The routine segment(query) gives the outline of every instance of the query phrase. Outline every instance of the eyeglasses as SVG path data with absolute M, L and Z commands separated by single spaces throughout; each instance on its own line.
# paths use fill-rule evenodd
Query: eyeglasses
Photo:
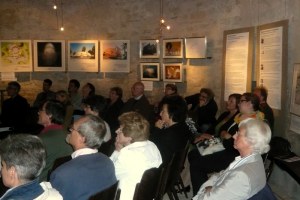
M 71 133 L 73 131 L 79 132 L 79 131 L 75 129 L 72 127 L 71 127 L 67 130 Z
M 241 99 L 240 102 L 240 103 L 249 101 L 245 99 Z

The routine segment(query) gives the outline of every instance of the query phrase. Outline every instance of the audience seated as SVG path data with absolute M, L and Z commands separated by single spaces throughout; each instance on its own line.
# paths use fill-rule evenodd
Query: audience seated
M 124 105 L 124 103 L 122 99 L 123 93 L 122 89 L 119 87 L 114 87 L 110 89 L 109 97 L 107 101 L 107 105 L 102 116 L 103 116 L 104 120 L 109 124 L 111 131 L 112 135 L 112 139 L 115 139 L 115 135 L 116 136 L 115 132 L 118 128 L 119 127 L 118 118 Z
M 202 88 L 199 95 L 198 104 L 195 108 L 194 110 L 190 110 L 190 114 L 192 118 L 193 118 L 197 125 L 200 133 L 203 133 L 207 131 L 210 127 L 216 120 L 215 116 L 217 112 L 218 108 L 216 103 L 214 99 L 214 94 L 211 89 L 207 88 Z
M 184 149 L 189 139 L 191 139 L 191 133 L 188 126 L 185 122 L 187 115 L 187 106 L 184 100 L 181 96 L 177 95 L 176 96 L 172 96 L 165 98 L 162 103 L 163 104 L 162 109 L 160 115 L 161 119 L 156 122 L 155 126 L 151 132 L 150 136 L 150 140 L 154 142 L 157 146 L 160 151 L 164 163 L 168 163 L 171 159 L 173 154 L 180 151 Z
M 68 94 L 67 91 L 63 90 L 60 90 L 56 92 L 56 100 L 60 102 L 61 102 L 65 109 L 65 116 L 63 126 L 64 124 L 65 129 L 68 129 L 70 125 L 72 122 L 72 118 L 74 109 L 73 105 L 72 105 Z
M 38 108 L 41 106 L 42 106 L 43 103 L 48 100 L 55 100 L 56 95 L 55 92 L 54 92 L 50 90 L 52 85 L 52 81 L 49 79 L 45 79 L 43 82 L 43 91 L 38 94 L 33 104 L 33 107 Z
M 200 154 L 197 148 L 191 151 L 188 156 L 190 165 L 191 180 L 193 188 L 194 196 L 198 190 L 203 183 L 208 179 L 208 174 L 214 172 L 218 172 L 226 168 L 234 159 L 238 154 L 236 150 L 233 146 L 233 136 L 238 129 L 238 124 L 242 121 L 249 118 L 254 118 L 262 120 L 264 119 L 264 115 L 259 110 L 259 100 L 257 96 L 253 94 L 249 93 L 244 93 L 241 97 L 239 105 L 239 109 L 240 113 L 234 118 L 234 122 L 230 125 L 226 131 L 224 130 L 220 132 L 220 136 L 222 140 L 223 145 L 225 149 L 221 151 L 211 154 L 203 156 Z
M 195 138 L 194 143 L 197 143 L 204 140 L 213 138 L 214 137 L 220 137 L 220 133 L 223 131 L 225 131 L 234 123 L 234 119 L 235 117 L 239 112 L 239 106 L 241 95 L 241 94 L 234 93 L 234 94 L 229 95 L 228 100 L 226 103 L 227 106 L 226 107 L 227 111 L 223 112 L 218 118 L 216 122 L 204 133 L 200 135 Z
M 4 185 L 10 188 L 0 199 L 3 200 L 13 199 L 16 200 L 33 200 L 31 199 L 40 200 L 61 200 L 63 199 L 59 192 L 52 188 L 51 184 L 47 182 L 39 183 L 38 178 L 41 171 L 45 165 L 46 151 L 41 140 L 37 136 L 21 134 L 16 135 L 8 137 L 0 143 L 1 168 L 1 172 Z
M 65 114 L 65 110 L 63 106 L 60 102 L 54 101 L 46 101 L 40 109 L 38 113 L 39 117 L 38 123 L 44 126 L 44 128 L 39 135 L 46 149 L 47 153 L 46 161 L 46 165 L 42 172 L 40 176 L 40 181 L 44 181 L 47 180 L 48 171 L 52 168 L 54 162 L 57 158 L 69 155 L 72 153 L 72 149 L 70 145 L 66 143 L 65 139 L 67 134 L 62 124 L 64 119 Z
M 248 199 L 264 188 L 266 184 L 266 178 L 263 161 L 262 160 L 261 154 L 268 152 L 271 135 L 271 131 L 268 125 L 263 121 L 256 119 L 249 119 L 242 121 L 239 125 L 239 131 L 234 136 L 234 148 L 239 152 L 240 156 L 236 157 L 234 161 L 229 166 L 227 169 L 217 174 L 212 175 L 209 180 L 204 183 L 193 200 L 212 199 Z
M 68 161 L 57 168 L 50 174 L 50 181 L 54 188 L 56 188 L 61 194 L 65 200 L 89 199 L 93 195 L 113 185 L 117 180 L 115 174 L 114 166 L 111 160 L 106 156 L 100 153 L 97 153 L 97 148 L 99 148 L 103 140 L 106 130 L 104 121 L 98 117 L 93 115 L 85 115 L 74 122 L 73 126 L 70 130 L 70 134 L 67 139 L 72 146 L 74 150 L 72 154 L 72 160 Z
M 266 122 L 268 123 L 270 127 L 272 132 L 273 132 L 274 124 L 274 117 L 272 108 L 268 105 L 267 100 L 268 95 L 268 91 L 265 87 L 261 86 L 254 89 L 254 94 L 256 94 L 258 96 L 260 101 L 259 110 L 264 113 Z
M 19 94 L 21 87 L 19 83 L 15 81 L 13 81 L 8 83 L 8 85 L 6 89 L 7 93 L 10 98 L 5 100 L 4 101 L 2 105 L 1 122 L 1 126 L 4 127 L 11 127 L 13 128 L 15 132 L 22 132 L 25 128 L 26 123 L 26 119 L 28 116 L 30 107 L 26 99 L 20 95 Z
M 121 113 L 123 113 L 131 111 L 137 112 L 144 116 L 150 123 L 153 121 L 153 109 L 150 105 L 149 101 L 148 100 L 144 94 L 144 84 L 141 82 L 138 82 L 134 83 L 131 89 L 132 95 L 133 97 L 128 100 L 124 105 L 122 110 Z
M 68 90 L 70 98 L 70 100 L 73 106 L 74 106 L 74 110 L 79 112 L 80 115 L 84 114 L 83 113 L 81 108 L 82 98 L 78 91 L 80 87 L 80 83 L 79 81 L 75 79 L 71 79 L 69 82 Z
M 101 118 L 103 116 L 101 116 L 103 111 L 106 106 L 106 100 L 103 96 L 99 95 L 92 95 L 94 96 L 90 96 L 85 99 L 83 99 L 83 107 L 85 114 L 91 114 L 95 116 L 97 116 Z M 111 138 L 111 133 L 109 125 L 104 121 L 106 128 L 106 132 L 104 137 L 103 140 L 105 142 L 109 141 Z
M 82 88 L 82 98 L 83 100 L 91 96 L 95 95 L 95 87 L 94 85 L 90 83 L 86 83 Z
M 120 200 L 129 200 L 133 199 L 135 188 L 137 183 L 139 183 L 145 170 L 155 167 L 159 167 L 162 162 L 161 156 L 159 151 L 155 144 L 148 140 L 149 134 L 149 124 L 145 118 L 141 114 L 134 112 L 129 112 L 123 114 L 119 117 L 120 127 L 117 131 L 117 136 L 115 145 L 116 149 L 110 158 L 114 163 L 116 171 L 116 178 L 120 181 L 120 185 L 121 193 Z

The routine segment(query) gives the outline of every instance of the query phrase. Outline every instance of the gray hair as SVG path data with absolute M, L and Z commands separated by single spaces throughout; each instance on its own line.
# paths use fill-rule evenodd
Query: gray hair
M 263 121 L 258 119 L 246 119 L 240 123 L 239 128 L 245 128 L 246 131 L 245 136 L 247 140 L 250 144 L 252 147 L 254 153 L 258 153 L 262 154 L 268 152 L 270 148 L 269 144 L 271 137 L 271 131 L 269 125 Z
M 27 134 L 19 134 L 17 135 L 9 136 L 0 143 L 0 152 L 1 160 L 5 162 L 8 168 L 15 167 L 17 175 L 18 175 L 18 179 L 23 181 L 28 182 L 37 178 L 45 166 L 46 155 L 46 151 L 40 138 L 39 137 Z
M 88 114 L 83 117 L 85 119 L 79 126 L 78 131 L 81 136 L 85 137 L 85 143 L 87 147 L 95 149 L 95 148 L 99 148 L 103 141 L 103 139 L 106 133 L 106 129 L 105 122 L 99 117 Z

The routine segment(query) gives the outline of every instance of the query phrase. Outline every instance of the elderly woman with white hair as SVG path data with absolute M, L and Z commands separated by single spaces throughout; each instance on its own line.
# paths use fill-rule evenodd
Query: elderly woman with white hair
M 234 148 L 238 150 L 240 155 L 231 163 L 227 169 L 210 177 L 210 179 L 203 184 L 197 194 L 192 200 L 217 199 L 239 199 L 243 200 L 251 197 L 263 189 L 266 184 L 266 179 L 264 167 L 261 155 L 269 151 L 269 144 L 271 137 L 271 131 L 268 125 L 261 120 L 255 119 L 246 119 L 239 124 L 239 131 L 234 136 Z

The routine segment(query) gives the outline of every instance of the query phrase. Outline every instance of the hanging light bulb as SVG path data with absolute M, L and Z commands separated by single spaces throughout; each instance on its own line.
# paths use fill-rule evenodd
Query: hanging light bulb
M 170 30 L 171 27 L 169 25 L 165 27 L 167 28 L 165 29 Z
M 60 31 L 64 31 L 64 27 L 62 26 L 60 29 Z
M 55 5 L 53 5 L 53 9 L 56 10 L 57 8 L 57 6 Z

